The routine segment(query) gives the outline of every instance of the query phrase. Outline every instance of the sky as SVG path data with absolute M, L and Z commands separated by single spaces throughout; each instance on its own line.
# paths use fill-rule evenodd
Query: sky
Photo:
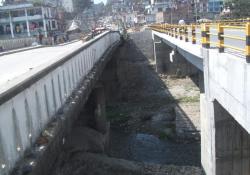
M 95 5 L 96 4 L 101 2 L 105 2 L 103 3 L 106 4 L 107 0 L 94 0 Z M 2 1 L 4 0 L 0 0 L 0 7 L 2 5 Z
M 97 4 L 97 3 L 104 2 L 105 5 L 107 1 L 108 0 L 94 0 L 94 3 Z

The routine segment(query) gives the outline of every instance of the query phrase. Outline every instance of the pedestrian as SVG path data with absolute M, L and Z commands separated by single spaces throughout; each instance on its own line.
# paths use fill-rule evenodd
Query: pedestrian
M 53 38 L 54 44 L 57 44 L 57 35 L 55 31 L 53 34 Z
M 66 32 L 66 39 L 68 43 L 69 41 L 69 32 Z
M 42 44 L 43 36 L 41 32 L 39 32 L 39 43 Z

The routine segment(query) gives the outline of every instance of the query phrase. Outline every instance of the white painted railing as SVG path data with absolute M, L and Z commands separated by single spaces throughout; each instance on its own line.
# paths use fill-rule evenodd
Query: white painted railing
M 96 62 L 100 59 L 107 49 L 119 41 L 120 37 L 117 32 L 107 32 L 92 40 L 86 45 L 71 54 L 66 56 L 62 59 L 21 83 L 10 89 L 6 92 L 0 95 L 0 175 L 7 174 L 14 166 L 17 160 L 19 160 L 23 155 L 25 150 L 33 144 L 43 129 L 56 115 L 55 115 L 59 108 L 65 103 L 82 78 L 88 74 Z

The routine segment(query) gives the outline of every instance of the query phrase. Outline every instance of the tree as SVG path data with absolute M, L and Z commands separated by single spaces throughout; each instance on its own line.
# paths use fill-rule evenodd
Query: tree
M 250 1 L 248 0 L 225 0 L 225 7 L 230 9 L 232 16 L 232 17 L 237 18 L 246 17 L 250 17 Z
M 30 2 L 32 2 L 34 6 L 41 6 L 43 4 L 43 0 L 30 0 Z
M 80 13 L 84 11 L 84 10 L 88 8 L 92 5 L 92 1 L 90 0 L 73 0 L 74 6 L 74 10 L 75 8 L 76 13 Z

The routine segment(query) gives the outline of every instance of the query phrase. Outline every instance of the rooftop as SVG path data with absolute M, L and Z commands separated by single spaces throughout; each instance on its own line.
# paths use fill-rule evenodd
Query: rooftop
M 10 10 L 19 9 L 31 7 L 33 7 L 33 4 L 29 3 L 24 3 L 22 4 L 16 4 L 10 5 L 0 6 L 0 11 Z

